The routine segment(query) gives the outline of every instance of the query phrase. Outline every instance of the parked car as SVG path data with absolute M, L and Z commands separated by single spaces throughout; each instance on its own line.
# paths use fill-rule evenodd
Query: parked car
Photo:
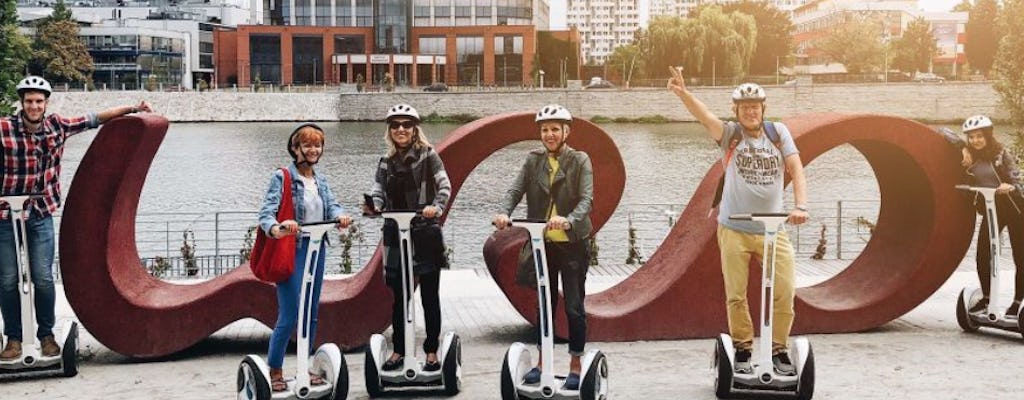
M 939 82 L 937 83 L 945 82 L 945 78 L 941 76 L 937 75 L 933 73 L 923 72 L 919 72 L 913 77 L 913 81 L 918 82 Z
M 430 92 L 446 92 L 449 90 L 446 84 L 442 82 L 437 82 L 425 87 L 424 87 L 423 91 Z
M 600 77 L 593 77 L 590 81 L 583 89 L 615 89 L 615 85 L 608 81 Z

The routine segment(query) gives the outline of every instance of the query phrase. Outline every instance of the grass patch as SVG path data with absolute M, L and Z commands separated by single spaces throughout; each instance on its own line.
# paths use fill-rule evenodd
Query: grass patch
M 621 117 L 613 118 L 597 115 L 590 119 L 591 122 L 600 124 L 601 123 L 642 123 L 646 124 L 661 123 L 668 123 L 673 121 L 661 115 L 647 115 L 635 118 Z
M 435 112 L 423 117 L 423 122 L 438 123 L 455 123 L 464 124 L 479 119 L 480 117 L 475 115 L 462 113 L 449 115 L 440 115 Z

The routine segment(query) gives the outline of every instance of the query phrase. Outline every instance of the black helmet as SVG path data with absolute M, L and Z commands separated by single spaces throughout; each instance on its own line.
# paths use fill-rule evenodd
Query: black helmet
M 286 147 L 288 152 L 294 160 L 297 160 L 297 155 L 293 149 L 293 142 L 296 136 L 303 128 L 307 127 L 311 127 L 323 133 L 325 131 L 315 123 L 303 123 L 296 128 L 290 135 L 287 142 Z

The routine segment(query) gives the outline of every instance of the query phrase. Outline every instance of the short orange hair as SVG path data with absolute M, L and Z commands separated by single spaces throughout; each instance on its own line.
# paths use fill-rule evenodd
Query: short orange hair
M 302 126 L 293 136 L 292 143 L 293 147 L 297 146 L 302 143 L 323 144 L 325 139 L 324 132 L 314 126 Z

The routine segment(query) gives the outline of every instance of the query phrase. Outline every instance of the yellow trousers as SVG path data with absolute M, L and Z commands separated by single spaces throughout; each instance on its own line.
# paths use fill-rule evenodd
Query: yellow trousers
M 722 271 L 725 289 L 730 334 L 737 349 L 752 349 L 754 334 L 747 296 L 750 258 L 755 255 L 759 260 L 763 257 L 764 235 L 747 233 L 727 228 L 719 225 L 717 234 L 721 255 Z M 786 233 L 780 231 L 776 237 L 777 244 L 774 280 L 773 299 L 774 316 L 772 337 L 773 345 L 773 354 L 786 350 L 794 315 L 793 309 L 795 292 L 794 285 L 794 266 L 793 249 Z

